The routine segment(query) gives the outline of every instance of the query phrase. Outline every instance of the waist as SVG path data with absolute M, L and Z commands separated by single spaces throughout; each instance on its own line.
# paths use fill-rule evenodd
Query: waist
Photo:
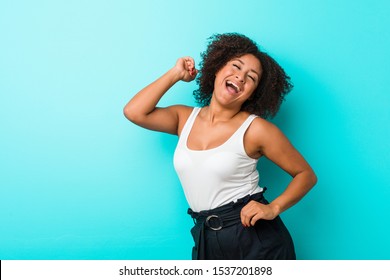
M 200 211 L 201 212 L 195 212 L 191 209 L 188 209 L 188 213 L 193 219 L 196 226 L 205 226 L 206 229 L 217 230 L 236 224 L 241 221 L 240 214 L 241 210 L 249 201 L 254 200 L 264 203 L 268 203 L 264 198 L 263 194 L 266 189 L 267 188 L 263 188 L 262 191 L 254 194 L 245 196 L 239 199 L 235 202 L 231 202 L 222 206 L 213 209 Z

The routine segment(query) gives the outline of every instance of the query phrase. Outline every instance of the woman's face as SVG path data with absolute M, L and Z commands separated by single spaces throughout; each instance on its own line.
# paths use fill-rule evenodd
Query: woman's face
M 237 105 L 241 106 L 252 94 L 257 87 L 261 78 L 262 70 L 260 62 L 253 54 L 246 54 L 245 55 L 232 59 L 216 73 L 216 77 L 214 83 L 214 89 L 213 98 L 216 98 L 220 102 L 226 105 Z

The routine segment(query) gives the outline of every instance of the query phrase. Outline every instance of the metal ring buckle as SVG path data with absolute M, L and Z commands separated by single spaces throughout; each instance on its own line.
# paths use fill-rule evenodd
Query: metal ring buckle
M 217 231 L 221 229 L 222 229 L 223 225 L 223 221 L 222 220 L 219 216 L 215 215 L 211 215 L 207 217 L 205 223 L 209 228 L 215 231 Z M 213 218 L 217 218 L 220 222 L 220 226 L 218 227 L 214 227 L 210 226 L 209 221 Z

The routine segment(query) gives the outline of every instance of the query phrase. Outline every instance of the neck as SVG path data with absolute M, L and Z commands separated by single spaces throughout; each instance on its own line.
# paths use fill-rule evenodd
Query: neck
M 204 113 L 205 118 L 212 124 L 218 122 L 224 122 L 228 121 L 232 119 L 238 114 L 239 114 L 241 110 L 232 108 L 227 108 L 220 106 L 214 102 L 210 102 L 209 106 L 205 108 Z

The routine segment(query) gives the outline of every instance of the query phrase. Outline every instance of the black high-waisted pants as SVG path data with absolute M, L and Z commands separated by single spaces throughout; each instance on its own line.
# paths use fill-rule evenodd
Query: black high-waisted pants
M 192 251 L 192 259 L 199 260 L 221 260 L 225 259 L 246 260 L 277 260 L 275 259 L 287 260 L 296 259 L 294 247 L 292 239 L 287 229 L 279 216 L 272 220 L 258 220 L 254 226 L 248 227 L 244 227 L 241 222 L 240 215 L 241 209 L 252 199 L 264 204 L 268 204 L 261 192 L 253 195 L 249 195 L 234 202 L 225 205 L 214 209 L 198 212 L 194 212 L 188 208 L 188 212 L 194 220 L 195 224 L 191 231 L 195 244 Z

